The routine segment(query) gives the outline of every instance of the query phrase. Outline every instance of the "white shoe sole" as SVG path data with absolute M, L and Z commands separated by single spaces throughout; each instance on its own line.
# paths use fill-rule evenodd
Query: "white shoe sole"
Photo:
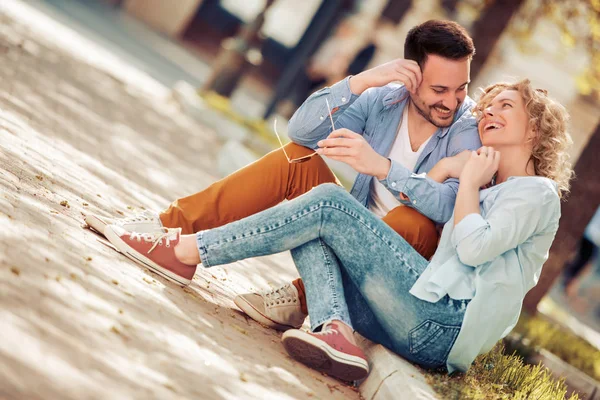
M 364 378 L 369 374 L 369 369 L 367 361 L 359 357 L 344 353 L 333 348 L 326 343 L 300 330 L 291 330 L 284 333 L 282 337 L 283 344 L 287 352 L 296 360 L 312 368 L 344 381 L 356 381 Z
M 191 280 L 182 277 L 162 267 L 131 247 L 125 242 L 114 232 L 111 226 L 107 226 L 104 233 L 109 242 L 115 246 L 121 253 L 130 259 L 148 268 L 154 272 L 168 280 L 178 284 L 182 286 L 186 286 L 190 284 Z
M 104 232 L 107 226 L 109 225 L 108 222 L 95 215 L 86 215 L 84 218 L 85 223 L 91 228 L 95 231 L 104 236 Z
M 266 327 L 277 330 L 281 331 L 285 331 L 290 329 L 299 328 L 294 326 L 280 324 L 270 319 L 259 311 L 248 301 L 241 295 L 237 295 L 234 299 L 234 302 L 238 308 L 240 308 L 244 313 L 257 322 Z

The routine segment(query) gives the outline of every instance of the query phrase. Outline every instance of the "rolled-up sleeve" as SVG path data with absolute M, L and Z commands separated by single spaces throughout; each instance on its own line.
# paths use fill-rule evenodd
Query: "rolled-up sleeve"
M 487 263 L 507 251 L 514 248 L 528 240 L 536 232 L 540 232 L 549 222 L 554 220 L 560 208 L 560 201 L 554 188 L 538 179 L 532 178 L 527 182 L 523 182 L 522 187 L 496 199 L 488 212 L 489 217 L 485 219 L 479 214 L 475 213 L 465 216 L 454 228 L 451 239 L 460 260 L 463 264 L 474 267 Z
M 458 188 L 458 180 L 454 179 L 448 179 L 443 183 L 439 183 L 426 176 L 426 173 L 414 173 L 399 163 L 392 160 L 390 169 L 386 178 L 380 181 L 391 193 L 395 195 L 402 204 L 411 206 L 416 209 L 422 214 L 436 222 L 441 223 L 447 222 L 451 217 Z M 406 197 L 400 195 L 402 192 Z

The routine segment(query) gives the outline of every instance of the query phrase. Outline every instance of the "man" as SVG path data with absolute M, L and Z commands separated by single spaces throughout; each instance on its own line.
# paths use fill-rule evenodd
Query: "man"
M 470 63 L 475 51 L 472 40 L 463 28 L 454 22 L 432 20 L 412 28 L 405 41 L 405 59 L 395 60 L 347 78 L 310 96 L 289 121 L 289 135 L 293 142 L 284 147 L 285 153 L 279 149 L 194 195 L 177 200 L 161 215 L 147 213 L 128 219 L 110 222 L 121 224 L 127 231 L 148 232 L 164 227 L 181 227 L 184 235 L 224 225 L 303 194 L 319 184 L 338 181 L 320 156 L 308 157 L 317 149 L 318 154 L 347 163 L 359 173 L 350 192 L 356 199 L 378 215 L 425 257 L 429 259 L 435 250 L 438 238 L 434 223 L 445 223 L 451 216 L 458 187 L 457 179 L 432 179 L 425 174 L 441 159 L 481 146 L 472 109 L 475 103 L 466 96 L 470 73 Z M 301 326 L 307 314 L 302 282 L 297 280 L 290 284 L 264 294 L 250 293 L 237 296 L 235 302 L 243 311 L 262 324 L 279 329 Z M 107 222 L 91 214 L 85 220 L 91 227 L 102 233 Z M 330 104 L 336 130 L 332 132 L 327 104 Z M 307 162 L 292 162 L 300 157 Z

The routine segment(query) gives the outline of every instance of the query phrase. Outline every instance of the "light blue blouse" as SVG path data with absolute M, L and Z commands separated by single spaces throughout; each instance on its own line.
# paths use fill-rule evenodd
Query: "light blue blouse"
M 454 216 L 445 224 L 438 248 L 429 265 L 409 292 L 424 301 L 436 302 L 447 294 L 454 299 L 470 299 L 459 335 L 448 356 L 447 366 L 450 373 L 456 370 L 466 371 L 478 355 L 489 351 L 497 342 L 511 331 L 518 319 L 525 294 L 536 285 L 558 227 L 560 215 L 560 202 L 555 181 L 542 177 L 511 177 L 505 182 L 480 191 L 480 214 L 469 214 L 454 227 Z

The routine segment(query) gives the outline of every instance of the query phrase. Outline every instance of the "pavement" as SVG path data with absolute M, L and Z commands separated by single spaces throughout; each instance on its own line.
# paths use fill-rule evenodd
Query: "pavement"
M 289 359 L 280 342 L 280 334 L 252 322 L 234 308 L 232 298 L 237 293 L 276 286 L 297 276 L 288 253 L 239 262 L 225 267 L 199 271 L 190 287 L 180 288 L 137 266 L 100 242 L 95 234 L 81 228 L 83 213 L 96 213 L 108 217 L 119 217 L 147 209 L 161 210 L 172 200 L 204 188 L 216 179 L 215 165 L 216 151 L 222 144 L 214 132 L 182 112 L 167 86 L 127 61 L 30 6 L 36 2 L 0 1 L 0 312 L 2 331 L 0 343 L 0 399 L 127 399 L 131 398 L 268 399 L 359 399 L 357 390 Z

